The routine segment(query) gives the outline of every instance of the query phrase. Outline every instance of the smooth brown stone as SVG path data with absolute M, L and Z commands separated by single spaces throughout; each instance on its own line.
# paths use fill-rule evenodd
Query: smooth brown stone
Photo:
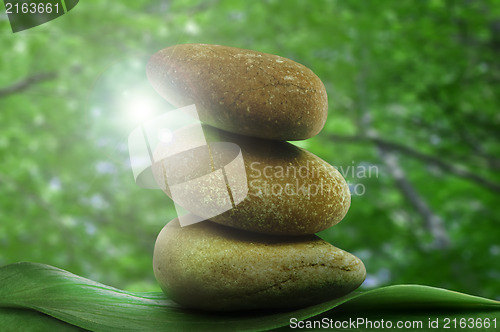
M 177 158 L 167 158 L 153 164 L 153 173 L 160 186 L 175 202 L 190 212 L 220 224 L 252 232 L 277 235 L 298 235 L 313 234 L 328 228 L 341 221 L 349 209 L 351 198 L 349 188 L 344 178 L 334 167 L 315 155 L 290 143 L 246 137 L 225 132 L 205 125 L 204 130 L 208 144 L 195 150 L 190 150 Z M 226 168 L 226 174 L 234 185 L 230 187 L 233 197 L 243 197 L 244 199 L 227 211 L 217 215 L 210 212 L 223 210 L 222 205 L 226 203 L 227 189 L 221 173 L 215 175 L 214 170 L 229 164 L 231 159 L 216 152 L 215 146 L 219 142 L 229 142 L 237 144 L 241 149 L 245 167 L 232 172 Z M 195 183 L 189 182 L 179 195 L 172 197 L 167 181 L 167 172 L 171 181 L 174 176 L 181 182 L 194 179 Z M 182 131 L 174 135 L 183 138 L 174 140 L 189 147 L 189 136 Z M 221 160 L 218 167 L 210 167 L 213 160 Z M 169 148 L 160 146 L 154 154 L 159 155 L 161 151 Z M 248 186 L 248 192 L 245 199 L 244 188 Z M 179 145 L 174 145 L 176 149 L 180 149 Z M 206 173 L 212 176 L 203 177 Z
M 148 63 L 147 74 L 152 85 L 168 102 L 177 107 L 195 104 L 201 121 L 218 128 L 243 135 L 278 140 L 300 140 L 309 138 L 319 133 L 326 121 L 328 108 L 327 94 L 322 82 L 310 69 L 292 60 L 275 55 L 231 47 L 205 44 L 183 44 L 169 47 L 154 54 Z
M 238 310 L 296 308 L 314 304 L 342 296 L 354 290 L 364 281 L 366 274 L 365 267 L 360 259 L 349 253 L 333 246 L 315 235 L 290 238 L 267 236 L 240 231 L 207 221 L 180 228 L 177 218 L 165 226 L 158 236 L 154 251 L 153 264 L 155 276 L 166 295 L 173 300 L 187 307 L 212 311 L 233 311 Z

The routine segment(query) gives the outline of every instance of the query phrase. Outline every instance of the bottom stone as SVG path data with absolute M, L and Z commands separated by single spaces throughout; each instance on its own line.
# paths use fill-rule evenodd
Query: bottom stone
M 226 227 L 207 221 L 184 227 L 175 219 L 166 225 L 159 234 L 155 245 L 153 263 L 155 276 L 164 292 L 173 300 L 188 307 L 213 311 L 225 311 L 255 309 L 277 309 L 302 307 L 342 296 L 354 290 L 364 281 L 366 274 L 365 267 L 360 259 L 349 253 L 333 246 L 315 235 L 288 238 L 250 233 Z

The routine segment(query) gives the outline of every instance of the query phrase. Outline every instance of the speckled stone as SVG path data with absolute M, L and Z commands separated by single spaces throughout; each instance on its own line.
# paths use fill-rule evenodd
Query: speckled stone
M 286 142 L 258 139 L 228 133 L 208 126 L 203 126 L 209 146 L 219 141 L 235 143 L 241 148 L 245 170 L 236 176 L 231 183 L 240 183 L 245 180 L 249 189 L 245 199 L 231 209 L 210 219 L 217 223 L 248 231 L 276 235 L 299 235 L 312 234 L 328 228 L 340 222 L 346 214 L 350 206 L 351 198 L 347 183 L 337 169 L 310 152 Z M 178 174 L 186 172 L 199 179 L 197 185 L 187 187 L 181 197 L 173 197 L 174 201 L 192 213 L 206 217 L 205 211 L 218 210 L 222 195 L 227 195 L 226 189 L 216 185 L 222 179 L 211 177 L 201 178 L 202 175 L 212 172 L 207 161 L 201 163 L 192 156 L 186 155 L 182 162 L 178 161 L 172 163 Z M 153 175 L 169 197 L 166 169 L 172 171 L 172 165 L 166 166 L 166 161 L 159 161 L 153 165 Z M 182 140 L 178 144 L 190 145 L 189 136 L 181 133 Z M 242 186 L 232 186 L 233 195 L 241 196 Z M 219 159 L 213 153 L 210 159 Z M 215 150 L 208 149 L 208 154 Z
M 297 238 L 287 238 L 267 236 L 240 231 L 207 221 L 181 228 L 176 218 L 165 226 L 158 236 L 154 251 L 153 265 L 156 278 L 164 292 L 173 300 L 187 307 L 213 311 L 227 311 L 272 308 L 295 308 L 309 305 L 342 296 L 354 290 L 364 281 L 366 274 L 365 268 L 361 260 L 349 253 L 335 247 L 314 235 Z
M 183 44 L 169 47 L 158 52 L 151 57 L 147 67 L 147 75 L 154 88 L 169 102 L 177 107 L 195 104 L 201 121 L 218 128 L 243 135 L 280 140 L 297 140 L 306 139 L 315 135 L 323 128 L 327 117 L 328 103 L 326 91 L 320 79 L 308 68 L 289 59 L 274 55 L 248 50 L 217 45 L 197 44 Z

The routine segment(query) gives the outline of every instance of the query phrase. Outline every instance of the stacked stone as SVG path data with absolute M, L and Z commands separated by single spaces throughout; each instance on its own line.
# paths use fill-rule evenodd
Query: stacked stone
M 308 68 L 289 59 L 274 55 L 224 46 L 199 44 L 186 44 L 169 47 L 153 55 L 147 67 L 148 77 L 155 89 L 174 106 L 179 107 L 195 104 L 209 145 L 219 141 L 236 143 L 242 151 L 249 193 L 245 199 L 228 211 L 202 222 L 182 227 L 176 219 L 167 224 L 160 233 L 156 242 L 153 261 L 155 275 L 164 292 L 172 299 L 188 307 L 214 311 L 271 308 L 297 308 L 345 295 L 358 287 L 366 276 L 364 265 L 357 257 L 326 242 L 314 234 L 338 223 L 345 215 L 350 205 L 350 193 L 345 180 L 335 168 L 313 154 L 286 141 L 307 139 L 319 133 L 326 121 L 328 105 L 326 91 L 320 79 Z M 165 165 L 158 161 L 152 168 L 158 182 L 165 182 Z M 200 190 L 205 197 L 209 191 Z M 193 199 L 203 200 L 202 196 Z

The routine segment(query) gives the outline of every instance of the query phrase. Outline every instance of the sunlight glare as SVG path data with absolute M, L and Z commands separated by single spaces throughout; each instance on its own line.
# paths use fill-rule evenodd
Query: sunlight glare
M 153 116 L 155 113 L 156 106 L 153 101 L 147 98 L 138 96 L 135 96 L 126 101 L 126 110 L 129 118 L 135 125 L 139 125 L 144 121 Z

